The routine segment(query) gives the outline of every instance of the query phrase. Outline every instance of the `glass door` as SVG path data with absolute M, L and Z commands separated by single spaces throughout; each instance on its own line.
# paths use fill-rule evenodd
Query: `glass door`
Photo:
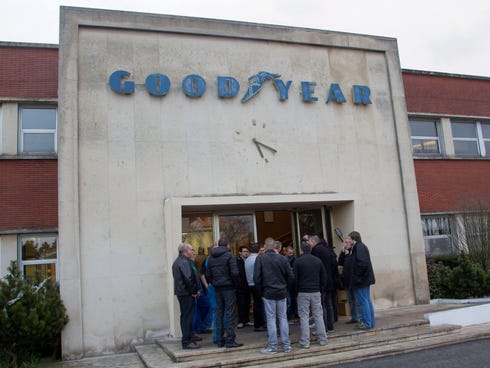
M 248 247 L 256 240 L 256 226 L 254 213 L 246 213 L 244 214 L 219 214 L 215 216 L 216 225 L 215 228 L 219 231 L 216 235 L 216 239 L 224 237 L 229 241 L 230 247 L 233 254 L 237 255 L 239 247 L 243 245 Z

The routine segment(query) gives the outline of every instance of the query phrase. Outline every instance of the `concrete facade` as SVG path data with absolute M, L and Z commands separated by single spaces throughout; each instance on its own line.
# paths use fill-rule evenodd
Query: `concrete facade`
M 63 332 L 63 355 L 69 358 L 129 350 L 132 344 L 146 340 L 153 331 L 162 331 L 173 337 L 179 335 L 178 312 L 170 270 L 182 235 L 182 213 L 188 210 L 294 208 L 329 206 L 333 227 L 360 231 L 370 251 L 378 283 L 371 289 L 377 309 L 428 302 L 429 296 L 419 209 L 402 78 L 395 39 L 314 30 L 168 16 L 71 8 L 62 8 L 59 65 L 58 167 L 60 287 L 71 320 Z M 248 87 L 247 79 L 262 70 L 280 74 L 284 82 L 292 80 L 288 99 L 281 102 L 271 80 L 264 82 L 261 92 L 247 103 L 239 102 Z M 119 94 L 110 89 L 109 78 L 116 69 L 129 71 L 136 86 L 134 94 Z M 164 73 L 172 82 L 167 96 L 151 96 L 145 89 L 145 78 L 152 73 Z M 206 91 L 201 97 L 186 97 L 181 84 L 187 75 L 200 75 L 206 82 Z M 240 84 L 240 93 L 234 98 L 218 98 L 217 76 L 233 76 Z M 353 85 L 369 86 L 372 105 L 353 104 Z M 314 88 L 318 102 L 304 102 L 301 81 L 317 82 Z M 332 82 L 338 84 L 346 99 L 346 103 L 326 102 Z M 275 154 L 265 148 L 261 157 L 251 139 L 255 138 L 277 150 Z

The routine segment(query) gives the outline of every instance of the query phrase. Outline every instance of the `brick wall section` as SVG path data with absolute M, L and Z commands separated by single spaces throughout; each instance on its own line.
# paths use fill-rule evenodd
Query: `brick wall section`
M 0 231 L 20 229 L 57 228 L 58 224 L 57 169 L 57 160 L 18 160 L 10 159 L 0 161 Z
M 404 84 L 408 113 L 430 113 L 446 115 L 481 116 L 486 117 L 490 117 L 490 78 L 483 78 L 469 77 L 465 78 L 452 75 L 436 75 L 425 72 L 411 72 L 404 70 L 402 75 Z
M 38 98 L 57 98 L 58 78 L 58 48 L 16 47 L 0 46 L 0 97 L 37 99 Z
M 490 203 L 490 161 L 482 160 L 414 160 L 420 207 L 421 213 L 440 212 L 453 212 L 464 209 L 471 202 L 475 200 L 481 200 Z

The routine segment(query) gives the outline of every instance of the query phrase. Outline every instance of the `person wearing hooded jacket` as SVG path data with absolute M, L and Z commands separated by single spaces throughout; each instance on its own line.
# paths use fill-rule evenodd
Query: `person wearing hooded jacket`
M 216 296 L 216 318 L 217 340 L 218 347 L 236 348 L 243 345 L 235 341 L 236 335 L 235 331 L 236 317 L 235 313 L 236 301 L 236 291 L 239 285 L 239 273 L 236 258 L 231 252 L 229 248 L 229 242 L 225 239 L 218 240 L 218 247 L 212 249 L 210 259 L 209 257 L 206 273 L 206 278 L 210 284 L 214 285 Z M 225 319 L 225 325 L 223 322 L 223 316 Z

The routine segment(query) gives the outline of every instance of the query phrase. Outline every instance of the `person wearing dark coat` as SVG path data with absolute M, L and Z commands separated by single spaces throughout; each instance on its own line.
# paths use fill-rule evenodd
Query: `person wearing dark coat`
M 287 293 L 288 287 L 294 287 L 294 274 L 286 258 L 277 252 L 275 240 L 269 237 L 264 241 L 265 252 L 256 259 L 254 267 L 254 274 L 253 279 L 258 292 L 263 298 L 266 316 L 268 336 L 268 345 L 260 351 L 265 354 L 275 354 L 278 350 L 278 342 L 277 329 L 279 328 L 282 346 L 284 352 L 291 352 L 291 343 L 289 335 L 289 327 L 287 319 Z
M 249 255 L 249 249 L 245 246 L 239 246 L 239 254 L 236 258 L 239 271 L 240 280 L 238 289 L 237 290 L 237 299 L 238 321 L 237 328 L 242 328 L 245 326 L 254 325 L 250 323 L 250 319 L 249 315 L 251 299 L 251 291 L 248 284 L 247 279 L 245 268 L 245 261 Z
M 354 290 L 361 313 L 358 329 L 364 330 L 374 328 L 376 323 L 374 308 L 370 293 L 370 285 L 375 284 L 375 277 L 371 261 L 368 247 L 362 242 L 360 233 L 356 231 L 351 231 L 346 240 L 352 244 L 352 265 L 350 275 L 350 285 Z
M 236 303 L 236 291 L 239 285 L 239 273 L 236 258 L 230 251 L 227 239 L 219 239 L 217 248 L 212 248 L 206 271 L 206 278 L 210 284 L 214 286 L 216 294 L 216 317 L 217 339 L 218 347 L 236 348 L 243 345 L 235 341 L 235 329 L 236 317 L 235 313 Z M 223 316 L 225 319 L 225 326 L 223 323 Z
M 344 241 L 344 245 L 340 252 L 338 259 L 338 264 L 343 267 L 342 277 L 343 283 L 344 288 L 346 292 L 351 313 L 351 319 L 347 323 L 359 323 L 359 314 L 360 316 L 359 306 L 356 300 L 354 289 L 350 285 L 350 277 L 352 270 L 352 245 L 346 238 Z
M 322 294 L 322 304 L 324 316 L 324 321 L 327 332 L 334 332 L 334 317 L 335 319 L 332 293 L 336 293 L 336 288 L 334 283 L 333 274 L 333 268 L 337 266 L 337 261 L 335 256 L 335 262 L 333 262 L 330 251 L 320 243 L 320 239 L 316 234 L 309 237 L 308 241 L 312 248 L 311 254 L 319 258 L 322 262 L 325 268 L 327 275 L 327 282 L 325 290 Z
M 182 333 L 182 338 L 181 343 L 183 349 L 197 349 L 201 347 L 192 340 L 192 324 L 194 317 L 194 312 L 195 298 L 200 295 L 196 276 L 192 268 L 190 259 L 193 254 L 193 251 L 191 245 L 183 243 L 178 246 L 179 255 L 172 265 L 172 270 L 174 281 L 174 294 L 176 295 L 179 302 L 180 310 L 180 325 Z

